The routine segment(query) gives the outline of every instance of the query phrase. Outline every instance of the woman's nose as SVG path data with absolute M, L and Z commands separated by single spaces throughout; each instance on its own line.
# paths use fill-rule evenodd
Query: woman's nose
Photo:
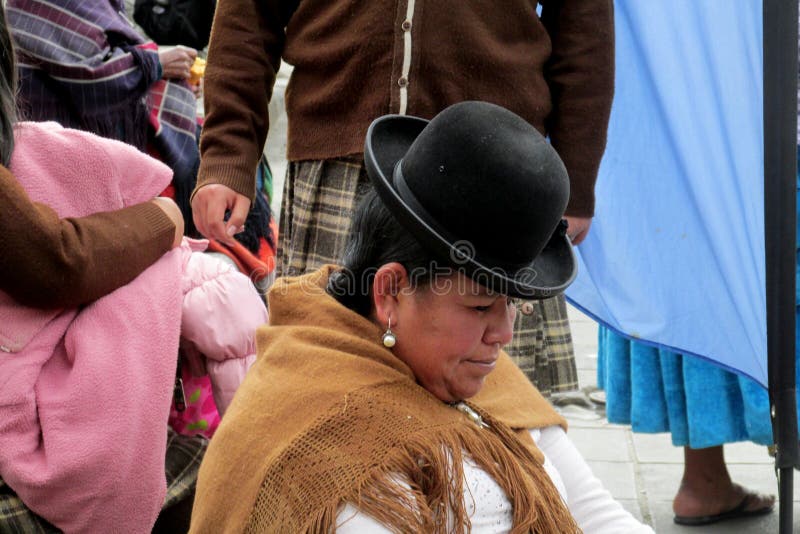
M 502 347 L 506 345 L 511 341 L 513 334 L 513 328 L 516 311 L 516 307 L 507 303 L 504 299 L 498 299 L 498 301 L 492 310 L 492 319 L 485 332 L 483 340 L 488 344 L 493 344 L 497 343 Z

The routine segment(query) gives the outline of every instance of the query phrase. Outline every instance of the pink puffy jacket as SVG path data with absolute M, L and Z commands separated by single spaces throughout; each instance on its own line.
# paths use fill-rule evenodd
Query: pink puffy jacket
M 211 255 L 198 252 L 206 249 L 207 241 L 185 239 L 194 252 L 185 258 L 181 289 L 183 294 L 181 336 L 181 343 L 188 358 L 203 356 L 203 361 L 189 363 L 192 368 L 204 367 L 210 376 L 214 400 L 219 413 L 223 415 L 250 366 L 255 362 L 255 329 L 267 322 L 266 308 L 250 279 L 230 264 Z

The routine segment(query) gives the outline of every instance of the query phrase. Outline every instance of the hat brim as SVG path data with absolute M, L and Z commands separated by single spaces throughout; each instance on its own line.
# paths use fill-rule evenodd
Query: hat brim
M 387 115 L 373 121 L 366 135 L 364 158 L 367 172 L 380 198 L 402 226 L 419 240 L 422 245 L 451 266 L 464 270 L 467 275 L 492 290 L 509 296 L 528 299 L 543 299 L 561 294 L 575 279 L 577 272 L 577 263 L 572 244 L 563 229 L 558 227 L 543 250 L 531 264 L 511 273 L 492 268 L 482 261 L 479 254 L 465 254 L 463 243 L 447 238 L 422 218 L 400 194 L 394 184 L 394 170 L 429 121 L 420 118 L 400 115 Z

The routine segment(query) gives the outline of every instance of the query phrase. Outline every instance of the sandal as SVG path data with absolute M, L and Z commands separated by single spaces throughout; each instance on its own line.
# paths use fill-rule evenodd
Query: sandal
M 755 497 L 755 494 L 747 494 L 737 506 L 727 511 L 718 514 L 702 516 L 684 516 L 674 515 L 674 523 L 686 526 L 702 526 L 711 524 L 726 520 L 763 515 L 771 512 L 774 507 L 774 502 L 767 506 L 753 510 L 747 510 L 751 503 L 751 499 Z

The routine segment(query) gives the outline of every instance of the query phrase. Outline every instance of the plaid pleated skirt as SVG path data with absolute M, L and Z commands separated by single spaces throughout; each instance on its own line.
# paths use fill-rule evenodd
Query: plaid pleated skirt
M 182 436 L 169 429 L 165 462 L 165 470 L 167 485 L 167 491 L 162 511 L 178 505 L 187 499 L 193 499 L 199 467 L 209 440 L 199 436 Z M 34 513 L 25 505 L 8 485 L 0 477 L 0 534 L 54 534 L 62 532 Z M 119 533 L 127 530 L 125 525 L 119 525 Z
M 350 157 L 341 159 L 289 162 L 282 198 L 278 252 L 278 276 L 298 276 L 315 270 L 326 264 L 339 263 L 344 251 L 358 195 L 369 183 L 361 157 Z M 578 383 L 571 336 L 564 296 L 544 300 L 522 302 L 516 320 L 513 340 L 505 349 L 515 362 L 544 395 L 577 389 Z

